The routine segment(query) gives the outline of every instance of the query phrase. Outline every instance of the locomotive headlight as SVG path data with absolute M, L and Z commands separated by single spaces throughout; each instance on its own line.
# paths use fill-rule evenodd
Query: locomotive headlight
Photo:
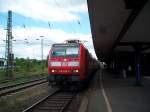
M 51 72 L 55 72 L 55 70 L 51 70 Z
M 78 73 L 80 71 L 78 70 L 74 70 L 72 71 Z

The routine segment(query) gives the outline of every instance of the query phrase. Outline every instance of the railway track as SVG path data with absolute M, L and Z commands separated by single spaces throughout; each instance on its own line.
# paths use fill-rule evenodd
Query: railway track
M 38 85 L 44 83 L 48 82 L 47 81 L 46 78 L 42 78 L 34 80 L 21 83 L 13 85 L 8 86 L 0 87 L 0 97 L 13 93 L 27 88 Z
M 26 78 L 28 78 L 24 76 L 20 77 L 13 77 L 13 79 L 2 79 L 0 80 L 0 84 L 11 82 L 15 81 L 16 80 L 17 80 Z M 32 79 L 36 77 L 34 76 L 29 76 L 31 77 L 28 77 L 29 79 L 33 78 Z M 36 78 L 37 78 L 37 74 L 39 78 L 39 75 L 43 76 L 45 74 L 40 74 L 38 75 L 37 73 Z
M 56 90 L 56 91 L 51 94 L 50 94 L 41 100 L 37 102 L 30 107 L 23 111 L 21 112 L 64 112 L 67 108 L 73 99 L 76 94 L 77 93 L 65 92 L 64 92 L 60 90 Z

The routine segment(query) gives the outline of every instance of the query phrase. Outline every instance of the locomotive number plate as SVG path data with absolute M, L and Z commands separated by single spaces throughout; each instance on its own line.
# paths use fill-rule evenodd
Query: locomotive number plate
M 67 66 L 67 62 L 63 62 L 62 65 L 63 66 Z

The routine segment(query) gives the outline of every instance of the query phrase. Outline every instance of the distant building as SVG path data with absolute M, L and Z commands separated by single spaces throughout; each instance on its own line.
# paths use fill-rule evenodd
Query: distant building
M 3 69 L 4 68 L 6 64 L 6 60 L 4 58 L 0 58 L 0 69 Z

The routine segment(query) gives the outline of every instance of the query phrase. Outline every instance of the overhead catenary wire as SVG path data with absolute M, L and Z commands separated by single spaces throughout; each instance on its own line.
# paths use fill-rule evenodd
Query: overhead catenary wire
M 74 3 L 72 3 L 72 0 L 69 1 L 71 2 L 69 2 L 71 6 L 74 6 Z M 81 24 L 80 20 L 77 20 L 78 25 L 81 26 Z
M 34 48 L 34 45 L 39 45 L 34 43 L 35 42 L 27 41 L 30 39 L 28 38 L 28 40 L 23 39 L 19 39 L 13 38 L 12 42 L 14 43 L 13 47 L 16 46 L 16 47 L 14 48 L 19 48 L 17 46 L 24 45 L 22 46 L 28 45 L 28 46 L 32 45 Z M 4 32 L 2 29 L 2 32 L 0 32 L 1 34 L 0 40 L 1 40 L 0 44 L 0 48 L 1 47 L 4 47 L 3 51 L 2 48 L 1 48 L 0 53 L 1 51 L 2 49 L 2 51 L 4 54 L 2 56 L 5 57 L 5 53 L 4 53 L 5 47 L 5 46 L 6 45 L 1 43 L 4 42 L 5 43 L 6 41 L 6 39 L 4 38 L 5 37 L 7 32 Z M 27 30 L 26 28 L 26 24 L 22 23 L 24 22 L 20 23 L 16 22 L 15 21 L 14 17 L 12 22 L 14 23 L 12 24 L 16 23 L 17 25 L 18 27 L 18 25 L 22 27 L 26 30 Z M 6 22 L 6 26 L 7 24 L 7 17 L 2 15 L 0 15 L 0 18 L 4 18 L 3 21 L 3 25 L 5 25 L 5 20 Z M 47 44 L 43 44 L 43 46 L 49 46 Z M 26 34 L 24 33 L 30 34 L 28 32 L 23 33 Z M 8 28 L 3 29 L 6 30 Z M 3 38 L 1 38 L 2 36 L 3 36 Z M 31 29 L 27 29 L 29 30 Z M 28 37 L 30 36 L 26 36 Z
M 88 14 L 87 15 L 84 15 L 84 22 L 82 22 L 82 20 L 77 20 L 77 23 L 81 30 L 84 31 L 84 27 L 85 27 L 85 25 L 87 25 L 87 24 L 85 24 L 85 22 L 90 23 L 89 16 Z M 69 2 L 71 6 L 74 6 L 74 2 L 75 0 L 69 0 Z M 85 0 L 86 1 L 86 3 L 85 2 L 84 3 L 82 3 L 82 6 L 83 4 L 85 5 L 86 4 L 86 7 L 88 12 L 88 7 L 87 7 L 87 0 Z M 90 24 L 89 25 L 88 27 L 90 27 Z M 87 26 L 86 27 L 87 27 Z
M 75 21 L 77 22 L 78 26 L 82 29 L 82 24 L 80 20 Z M 69 0 L 70 5 L 73 6 L 74 6 L 74 3 L 73 5 L 72 0 Z
M 18 26 L 19 25 L 20 26 L 22 24 L 17 21 L 16 22 L 14 18 L 12 21 L 12 24 L 13 22 L 12 26 Z M 0 15 L 0 17 L 3 17 L 5 21 L 6 20 L 7 20 L 7 16 L 3 15 Z M 7 25 L 7 21 L 6 22 Z
M 25 34 L 28 36 L 26 37 L 29 41 L 31 36 L 32 38 L 33 36 L 33 32 L 30 36 L 29 34 L 31 33 L 27 33 L 31 31 L 31 29 L 27 28 L 25 23 L 22 23 L 25 21 L 17 21 L 16 22 L 17 18 L 16 19 L 14 15 L 13 21 L 11 22 L 13 22 L 13 26 L 20 26 L 19 29 L 21 27 L 25 29 L 24 31 L 25 31 L 24 35 Z M 58 8 L 62 13 L 61 13 L 66 21 L 68 21 L 69 27 L 72 31 L 72 32 L 77 33 L 76 30 L 72 24 L 69 19 L 68 19 L 66 14 L 62 12 L 64 10 L 60 10 L 64 7 L 62 5 L 57 2 L 57 0 L 54 0 L 56 5 Z M 18 40 L 16 37 L 15 35 L 13 43 L 18 43 L 13 45 L 15 46 L 12 47 L 17 46 L 21 44 L 24 44 L 25 41 L 26 45 L 35 45 L 34 42 L 22 40 Z M 50 23 L 49 21 L 46 23 L 51 30 L 52 28 L 52 23 Z M 0 15 L 1 18 L 1 16 L 7 20 L 7 17 L 4 15 Z M 80 25 L 81 25 L 81 22 L 79 21 L 76 22 Z M 3 41 L 1 38 L 0 39 Z M 4 19 L 3 21 L 5 21 Z
M 23 23 L 19 23 L 14 20 L 16 19 L 13 19 L 12 23 L 13 25 L 11 26 L 14 26 L 14 22 L 18 27 L 18 25 L 24 28 L 25 28 L 26 25 Z M 2 17 L 7 20 L 7 18 L 7 16 L 1 15 L 0 16 L 1 17 Z M 6 41 L 7 40 L 3 39 L 0 38 L 2 41 Z M 7 23 L 7 22 L 6 20 L 6 25 Z M 6 29 L 5 27 L 4 31 Z M 5 34 L 6 36 L 6 31 Z M 16 39 L 15 38 L 15 40 L 16 40 Z M 18 41 L 18 40 L 17 39 L 17 41 Z
M 68 21 L 69 26 L 75 34 L 76 32 L 76 31 L 72 25 L 67 18 L 65 14 L 65 13 L 62 12 L 62 10 L 59 11 L 61 12 L 63 13 L 61 13 L 64 18 L 64 20 L 65 18 L 67 22 Z M 63 9 L 61 5 L 56 1 L 58 0 L 54 0 L 54 1 L 56 5 L 59 9 Z
M 52 26 L 50 22 L 48 20 L 48 25 L 51 30 L 52 28 Z

